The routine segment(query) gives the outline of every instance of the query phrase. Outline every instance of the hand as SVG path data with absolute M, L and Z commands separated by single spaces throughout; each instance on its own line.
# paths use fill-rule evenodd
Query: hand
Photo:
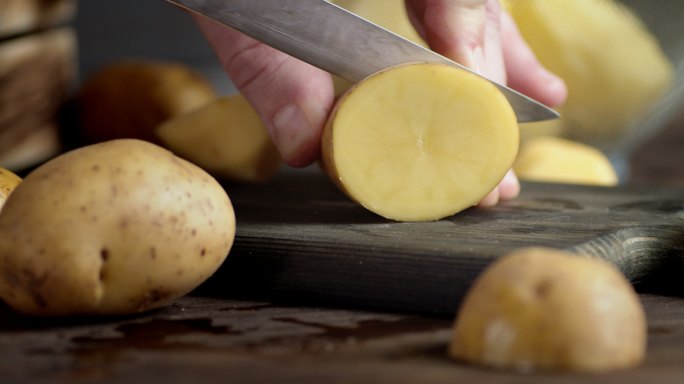
M 500 6 L 497 0 L 406 0 L 410 18 L 416 28 L 432 49 L 439 53 L 473 69 L 491 80 L 507 85 L 528 96 L 550 106 L 560 105 L 566 98 L 567 90 L 563 81 L 543 68 L 520 34 L 512 18 Z M 494 190 L 480 202 L 481 206 L 493 206 L 501 199 L 506 200 L 514 198 L 519 194 L 520 185 L 512 169 Z
M 200 17 L 195 18 L 234 84 L 251 103 L 264 122 L 286 163 L 296 167 L 309 165 L 318 158 L 323 127 L 334 102 L 334 91 L 331 77 L 328 73 L 256 41 L 238 32 Z M 472 68 L 485 76 L 515 89 L 548 105 L 554 106 L 562 103 L 566 96 L 566 89 L 562 80 L 545 70 L 539 63 L 520 35 L 511 17 L 501 10 L 497 0 L 406 0 L 407 8 L 414 24 L 433 50 Z M 479 204 L 494 205 L 501 199 L 512 199 L 519 193 L 519 183 L 513 172 L 509 172 L 497 188 Z

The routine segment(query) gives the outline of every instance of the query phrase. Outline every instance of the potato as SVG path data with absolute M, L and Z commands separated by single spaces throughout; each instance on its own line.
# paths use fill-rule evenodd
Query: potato
M 511 14 L 517 23 L 521 33 L 541 62 L 550 70 L 565 80 L 568 88 L 568 97 L 566 103 L 558 109 L 561 114 L 562 136 L 606 149 L 629 133 L 636 125 L 664 95 L 673 83 L 673 68 L 655 38 L 634 12 L 618 1 L 608 0 L 529 0 L 525 1 L 505 0 L 501 3 Z M 553 125 L 555 122 L 544 122 L 539 125 Z
M 635 290 L 617 269 L 602 261 L 547 248 L 525 248 L 503 257 L 483 272 L 467 294 L 458 313 L 449 352 L 452 357 L 477 364 L 521 371 L 546 370 L 598 372 L 631 367 L 641 362 L 645 354 L 647 333 L 645 315 Z
M 134 139 L 121 139 L 79 148 L 48 161 L 27 175 L 0 212 L 0 295 L 10 306 L 24 313 L 49 316 L 123 314 L 142 311 L 161 306 L 191 291 L 211 275 L 222 264 L 232 245 L 235 231 L 235 218 L 231 203 L 224 189 L 206 172 L 157 145 Z
M 220 179 L 247 182 L 262 182 L 272 177 L 280 167 L 282 160 L 266 129 L 258 115 L 244 97 L 239 94 L 219 99 L 195 111 L 169 120 L 158 127 L 156 133 L 163 145 L 178 155 L 201 167 Z
M 157 140 L 154 132 L 158 125 L 170 118 L 184 114 L 204 105 L 217 97 L 214 89 L 210 83 L 193 70 L 182 64 L 174 62 L 128 60 L 113 63 L 101 69 L 88 78 L 81 88 L 78 97 L 78 109 L 81 132 L 86 142 L 97 142 L 120 138 L 137 138 L 153 142 Z
M 514 169 L 520 179 L 529 181 L 608 186 L 615 186 L 618 182 L 618 176 L 609 159 L 599 150 L 585 144 L 565 139 L 554 137 L 539 137 L 522 144 L 518 156 L 514 165 Z
M 427 47 L 427 43 L 423 39 L 416 30 L 411 23 L 403 0 L 334 0 L 333 3 L 374 23 L 417 44 Z M 354 84 L 337 76 L 333 76 L 336 95 L 340 95 Z
M 323 133 L 322 148 L 323 166 L 334 182 L 351 198 L 370 210 L 386 218 L 402 221 L 419 221 L 436 220 L 456 213 L 477 203 L 498 184 L 514 161 L 518 147 L 518 131 L 515 114 L 503 94 L 491 83 L 465 70 L 437 64 L 409 64 L 382 71 L 360 82 L 341 97 L 332 111 Z
M 21 182 L 23 180 L 18 176 L 12 172 L 4 168 L 0 167 L 0 210 L 1 210 L 10 194 Z

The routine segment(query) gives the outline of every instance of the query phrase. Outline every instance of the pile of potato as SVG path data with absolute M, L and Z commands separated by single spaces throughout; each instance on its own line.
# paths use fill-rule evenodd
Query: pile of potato
M 8 171 L 0 170 L 0 298 L 23 313 L 54 316 L 133 313 L 159 307 L 193 290 L 217 270 L 230 251 L 235 235 L 235 217 L 229 196 L 215 178 L 245 182 L 266 181 L 280 168 L 281 160 L 257 114 L 240 95 L 221 97 L 198 75 L 180 64 L 141 61 L 116 63 L 102 70 L 83 85 L 78 98 L 80 132 L 88 142 L 37 167 L 22 180 Z M 397 221 L 431 221 L 450 216 L 476 204 L 487 195 L 513 166 L 520 175 L 535 180 L 614 185 L 618 178 L 604 155 L 590 147 L 560 139 L 530 140 L 519 154 L 520 133 L 513 110 L 499 90 L 489 82 L 466 71 L 437 64 L 414 63 L 384 70 L 342 91 L 323 133 L 321 164 L 334 183 L 352 199 L 380 216 Z M 619 272 L 603 262 L 554 250 L 533 248 L 505 256 L 485 271 L 471 289 L 458 314 L 449 353 L 456 359 L 492 367 L 519 370 L 572 370 L 598 372 L 638 365 L 645 353 L 646 338 L 645 315 L 634 290 Z M 408 20 L 404 12 L 398 25 L 406 33 Z M 556 173 L 575 178 L 550 179 Z M 339 1 L 350 8 L 360 3 Z M 392 0 L 392 10 L 401 2 Z

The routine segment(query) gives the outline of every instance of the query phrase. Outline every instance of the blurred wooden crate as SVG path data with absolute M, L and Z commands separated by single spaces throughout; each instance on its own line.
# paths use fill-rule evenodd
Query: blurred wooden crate
M 60 149 L 58 126 L 58 115 L 60 108 L 69 96 L 76 79 L 77 65 L 77 45 L 75 33 L 69 24 L 75 15 L 75 0 L 0 0 L 0 166 L 12 169 L 21 169 L 43 160 L 57 153 Z

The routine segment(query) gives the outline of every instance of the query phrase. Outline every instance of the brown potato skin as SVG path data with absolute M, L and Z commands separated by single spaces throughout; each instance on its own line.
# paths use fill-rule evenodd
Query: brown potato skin
M 79 148 L 48 161 L 29 174 L 15 190 L 0 213 L 0 297 L 14 309 L 28 314 L 46 316 L 111 315 L 135 313 L 162 306 L 191 291 L 215 272 L 227 257 L 235 235 L 235 216 L 229 196 L 216 180 L 198 167 L 149 142 L 132 139 L 120 139 Z
M 216 98 L 216 90 L 206 80 L 193 70 L 183 64 L 172 62 L 133 60 L 125 60 L 105 66 L 88 78 L 81 88 L 77 98 L 80 133 L 84 142 L 92 143 L 121 138 L 134 138 L 159 143 L 154 133 L 158 125 L 172 117 L 181 115 L 202 106 Z
M 484 366 L 521 371 L 559 371 L 602 372 L 631 367 L 640 363 L 645 355 L 647 334 L 645 314 L 634 289 L 616 268 L 602 261 L 547 248 L 525 248 L 505 256 L 493 264 L 481 275 L 467 294 L 457 317 L 449 353 L 453 358 Z

